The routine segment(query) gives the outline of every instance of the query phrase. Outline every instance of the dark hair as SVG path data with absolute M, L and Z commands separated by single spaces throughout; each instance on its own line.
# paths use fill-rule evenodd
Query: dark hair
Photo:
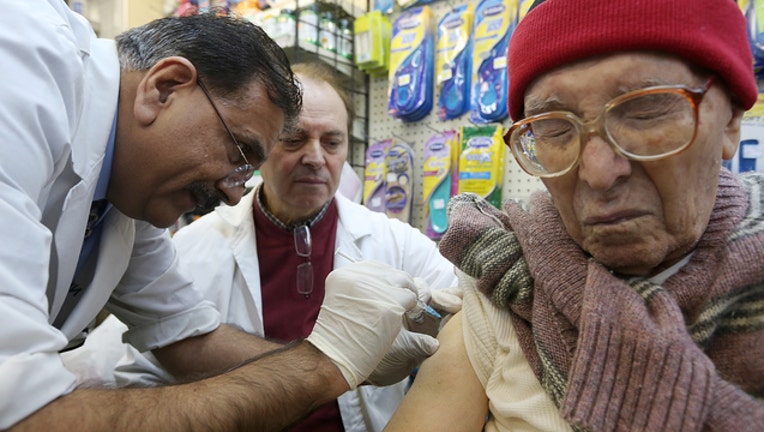
M 339 96 L 345 107 L 347 115 L 348 140 L 352 134 L 353 123 L 355 116 L 355 111 L 350 93 L 347 90 L 349 85 L 347 77 L 342 76 L 338 71 L 321 62 L 306 62 L 294 64 L 292 68 L 294 73 L 308 79 L 314 80 L 320 82 L 324 82 L 333 88 Z
M 190 16 L 161 18 L 144 25 L 126 31 L 115 38 L 122 70 L 147 70 L 164 58 L 178 56 L 186 58 L 196 67 L 199 76 L 212 92 L 224 98 L 234 96 L 236 92 L 256 78 L 262 83 L 271 102 L 283 111 L 287 125 L 293 124 L 300 112 L 302 99 L 300 89 L 290 68 L 290 63 L 282 49 L 259 27 L 244 19 L 218 14 L 214 11 Z

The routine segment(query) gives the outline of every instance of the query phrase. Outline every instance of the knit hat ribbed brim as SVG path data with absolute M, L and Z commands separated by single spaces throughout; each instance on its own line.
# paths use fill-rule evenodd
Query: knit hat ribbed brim
M 523 117 L 525 89 L 535 78 L 551 70 L 571 62 L 606 53 L 643 50 L 657 51 L 676 55 L 695 65 L 706 68 L 721 77 L 744 108 L 748 109 L 756 102 L 757 87 L 753 72 L 753 61 L 746 28 L 746 21 L 738 5 L 732 0 L 546 0 L 531 9 L 518 25 L 511 38 L 508 57 L 509 89 L 509 114 L 515 121 Z

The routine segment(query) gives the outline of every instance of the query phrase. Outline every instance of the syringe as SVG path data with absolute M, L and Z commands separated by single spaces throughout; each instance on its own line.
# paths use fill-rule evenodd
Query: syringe
M 416 306 L 410 310 L 406 311 L 406 316 L 415 323 L 420 324 L 423 322 L 427 314 L 439 320 L 443 317 L 435 309 L 425 303 L 425 302 L 418 298 Z M 340 256 L 352 263 L 358 262 L 357 260 L 344 253 L 339 247 L 335 252 L 335 254 Z

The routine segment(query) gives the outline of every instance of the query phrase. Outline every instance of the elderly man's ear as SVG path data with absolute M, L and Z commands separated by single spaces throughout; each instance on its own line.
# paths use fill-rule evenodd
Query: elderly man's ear
M 722 148 L 722 156 L 724 160 L 728 160 L 733 157 L 739 145 L 741 132 L 741 123 L 745 110 L 736 106 L 732 106 L 732 115 L 725 129 Z

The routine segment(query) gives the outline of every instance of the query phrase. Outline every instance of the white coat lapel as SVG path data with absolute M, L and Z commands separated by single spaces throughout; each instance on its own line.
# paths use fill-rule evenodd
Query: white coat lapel
M 246 322 L 251 323 L 251 327 L 247 326 L 245 330 L 263 336 L 262 300 L 261 283 L 259 269 L 253 211 L 254 197 L 257 191 L 253 190 L 242 198 L 236 206 L 220 206 L 215 210 L 221 219 L 229 224 L 232 231 L 230 237 L 230 248 L 244 284 L 240 289 L 245 305 L 229 305 L 228 310 L 221 310 L 226 319 L 232 318 L 232 314 L 238 317 L 239 311 L 247 317 Z
M 83 241 L 86 224 L 95 183 L 80 182 L 70 190 L 65 200 L 55 229 L 54 242 L 55 252 L 51 256 L 51 260 L 55 259 L 56 263 L 51 262 L 48 289 L 48 298 L 50 302 L 50 323 L 57 316 L 65 300 L 73 278 Z
M 88 35 L 81 35 L 80 45 L 82 54 L 89 61 L 86 71 L 84 104 L 76 131 L 72 138 L 72 167 L 75 174 L 82 178 L 82 182 L 75 184 L 68 193 L 61 210 L 61 215 L 56 225 L 51 228 L 55 233 L 54 238 L 55 254 L 51 253 L 51 261 L 47 294 L 50 305 L 49 321 L 52 323 L 60 310 L 66 297 L 73 278 L 83 240 L 88 215 L 106 145 L 114 118 L 119 91 L 120 69 L 114 40 L 93 39 Z
M 363 255 L 359 245 L 363 238 L 372 235 L 371 228 L 365 223 L 358 223 L 353 221 L 362 221 L 368 219 L 366 214 L 359 211 L 360 205 L 352 202 L 337 192 L 334 197 L 337 204 L 339 219 L 337 230 L 335 250 L 341 250 L 343 254 L 357 261 L 363 260 Z M 334 268 L 336 269 L 350 264 L 350 261 L 338 254 L 334 258 Z

